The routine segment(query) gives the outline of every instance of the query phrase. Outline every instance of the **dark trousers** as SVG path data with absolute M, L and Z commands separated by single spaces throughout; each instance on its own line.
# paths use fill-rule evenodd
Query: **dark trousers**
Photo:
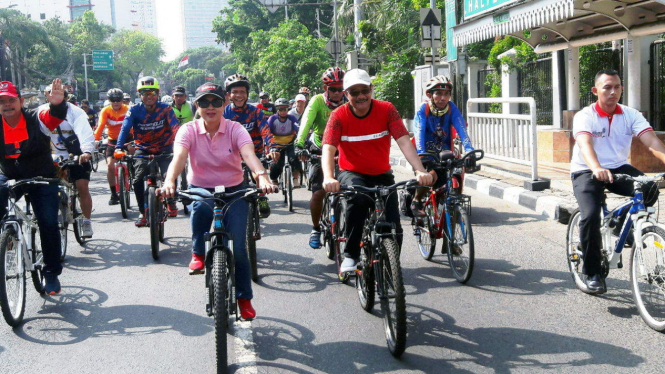
M 602 199 L 605 187 L 611 192 L 623 196 L 633 196 L 635 191 L 633 181 L 627 181 L 607 183 L 596 180 L 591 171 L 575 172 L 572 176 L 574 194 L 578 203 L 581 215 L 580 220 L 580 243 L 583 254 L 584 266 L 583 272 L 589 276 L 601 274 L 601 254 L 602 240 L 600 230 L 601 220 Z M 645 205 L 651 206 L 658 200 L 658 189 L 650 182 L 643 187 Z M 614 174 L 627 174 L 633 176 L 645 175 L 637 169 L 630 165 L 623 165 L 617 168 L 609 170 Z
M 145 198 L 145 183 L 144 178 L 149 174 L 149 164 L 152 160 L 141 158 L 133 158 L 134 174 L 134 178 L 133 185 L 138 207 L 143 214 L 147 209 Z M 162 177 L 166 174 L 169 165 L 173 157 L 166 157 L 157 160 L 158 168 Z M 137 150 L 134 155 L 149 155 L 147 153 Z
M 58 189 L 58 185 L 52 184 L 46 185 L 24 186 L 15 190 L 17 200 L 24 194 L 28 194 L 31 206 L 38 223 L 44 261 L 44 266 L 43 273 L 52 275 L 60 275 L 62 271 L 62 266 L 60 262 L 61 250 L 60 234 L 57 219 L 59 207 Z M 7 185 L 8 178 L 4 175 L 0 175 L 0 213 L 1 217 L 5 216 L 8 209 L 9 189 Z
M 374 199 L 367 196 L 368 195 L 358 193 L 349 199 L 345 217 L 346 221 L 345 235 L 347 239 L 345 253 L 346 257 L 358 258 L 360 254 L 360 243 L 365 222 L 370 209 L 374 208 Z M 391 185 L 395 183 L 394 177 L 391 171 L 387 173 L 378 175 L 365 175 L 342 170 L 337 178 L 341 185 L 360 185 L 368 187 L 383 186 Z M 400 216 L 397 193 L 391 193 L 388 198 L 385 205 L 385 216 L 387 221 L 395 224 L 398 244 L 401 247 L 403 232 L 400 222 Z
M 270 178 L 273 180 L 277 180 L 281 174 L 284 166 L 285 161 L 287 158 L 291 166 L 292 172 L 301 172 L 301 165 L 299 160 L 295 156 L 295 152 L 294 145 L 289 145 L 280 150 L 280 156 L 277 162 L 271 164 L 270 169 Z

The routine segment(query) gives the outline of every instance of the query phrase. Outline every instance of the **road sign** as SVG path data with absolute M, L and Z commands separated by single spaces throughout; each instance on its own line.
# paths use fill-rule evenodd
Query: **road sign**
M 260 0 L 261 4 L 262 4 L 266 7 L 269 12 L 273 13 L 278 10 L 280 6 L 279 5 L 285 4 L 287 0 Z
M 93 70 L 114 70 L 114 64 L 113 59 L 114 55 L 112 50 L 93 50 L 92 53 L 93 62 L 92 67 L 93 65 Z
M 336 61 L 338 57 L 343 51 L 343 47 L 341 41 L 334 39 L 330 39 L 326 45 L 325 49 L 333 56 Z
M 441 47 L 441 9 L 421 8 L 420 11 L 420 21 L 422 33 L 422 37 L 421 46 L 424 48 Z
M 425 63 L 441 64 L 441 56 L 437 54 L 435 57 L 434 61 L 432 61 L 432 55 L 430 54 L 426 54 L 424 55 L 425 59 Z

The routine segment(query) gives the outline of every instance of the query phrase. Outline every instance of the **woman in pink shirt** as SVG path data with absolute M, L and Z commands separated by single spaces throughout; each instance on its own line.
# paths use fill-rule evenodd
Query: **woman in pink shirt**
M 223 114 L 228 101 L 227 92 L 220 86 L 208 82 L 197 89 L 194 100 L 198 107 L 200 119 L 184 124 L 179 130 L 175 139 L 173 160 L 169 166 L 162 192 L 167 197 L 174 197 L 176 189 L 176 179 L 184 168 L 189 157 L 188 181 L 191 188 L 204 188 L 213 193 L 216 186 L 225 186 L 226 192 L 231 192 L 245 188 L 240 156 L 258 176 L 258 187 L 268 194 L 274 192 L 276 187 L 272 185 L 263 166 L 254 153 L 254 145 L 248 132 L 241 124 L 224 118 Z M 224 220 L 224 225 L 234 238 L 234 250 L 236 270 L 236 285 L 238 304 L 243 319 L 250 320 L 257 315 L 251 304 L 252 295 L 250 266 L 245 243 L 248 206 L 246 201 L 239 199 L 230 206 Z M 189 266 L 190 274 L 201 274 L 204 269 L 205 252 L 204 243 L 204 233 L 210 231 L 213 219 L 212 202 L 194 202 L 190 219 L 191 223 L 193 244 L 192 259 Z

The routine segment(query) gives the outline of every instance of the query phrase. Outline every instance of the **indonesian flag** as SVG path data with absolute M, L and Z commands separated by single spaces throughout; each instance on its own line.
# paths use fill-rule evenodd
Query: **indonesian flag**
M 185 55 L 180 61 L 178 65 L 178 68 L 180 68 L 186 65 L 188 65 L 188 61 L 189 57 L 188 55 Z

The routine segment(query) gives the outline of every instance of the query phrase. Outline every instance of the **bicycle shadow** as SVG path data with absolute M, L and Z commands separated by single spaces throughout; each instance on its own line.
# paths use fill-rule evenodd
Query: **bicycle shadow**
M 285 236 L 297 234 L 309 234 L 312 228 L 311 224 L 291 222 L 287 225 L 279 224 L 261 224 L 261 232 L 263 236 L 267 236 L 271 237 L 278 236 Z M 290 215 L 290 213 L 284 215 Z M 308 245 L 305 242 L 304 245 Z
M 259 277 L 257 284 L 263 287 L 274 290 L 299 293 L 304 292 L 308 293 L 321 291 L 331 284 L 339 283 L 335 274 L 330 272 L 330 266 L 321 264 L 313 264 L 313 259 L 308 257 L 261 248 L 257 248 L 257 262 Z
M 42 316 L 25 319 L 23 324 L 15 329 L 15 333 L 21 338 L 38 344 L 55 345 L 67 345 L 79 343 L 91 338 L 98 337 L 144 335 L 175 331 L 184 336 L 201 336 L 213 331 L 213 320 L 190 313 L 170 308 L 148 305 L 127 305 L 104 307 L 103 304 L 108 298 L 107 294 L 99 290 L 86 287 L 71 286 L 62 288 L 62 293 L 56 296 L 46 296 L 42 308 L 38 313 Z

